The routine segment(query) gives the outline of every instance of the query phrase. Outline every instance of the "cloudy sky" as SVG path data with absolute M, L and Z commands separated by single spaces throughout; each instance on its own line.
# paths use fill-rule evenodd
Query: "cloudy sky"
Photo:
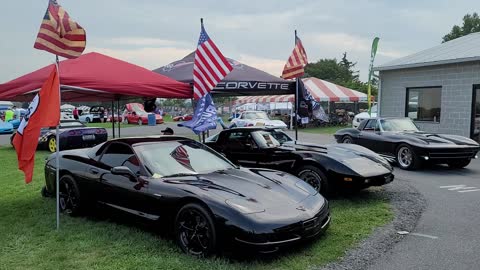
M 343 52 L 347 51 L 350 60 L 358 63 L 361 79 L 365 80 L 368 68 L 371 40 L 376 36 L 381 37 L 376 64 L 380 64 L 439 44 L 442 38 L 454 24 L 460 24 L 464 14 L 473 12 L 474 0 L 404 0 L 400 1 L 386 0 L 358 0 L 312 1 L 292 0 L 288 1 L 268 0 L 216 0 L 160 0 L 59 0 L 59 2 L 87 32 L 87 51 L 96 51 L 134 63 L 152 70 L 181 58 L 194 50 L 199 36 L 200 27 L 199 18 L 204 17 L 206 30 L 225 55 L 278 76 L 293 47 L 293 31 L 297 29 L 306 49 L 310 62 L 323 58 L 341 58 Z M 0 19 L 0 84 L 53 62 L 54 57 L 48 53 L 33 49 L 33 44 L 48 1 L 44 0 L 19 0 L 2 2 L 2 15 Z

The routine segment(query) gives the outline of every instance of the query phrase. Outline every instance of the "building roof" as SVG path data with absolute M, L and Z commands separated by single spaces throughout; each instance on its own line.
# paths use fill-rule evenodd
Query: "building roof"
M 480 61 L 480 32 L 476 32 L 441 44 L 432 48 L 421 51 L 417 53 L 394 60 L 373 68 L 377 71 L 392 70 L 419 67 L 466 62 L 473 61 Z

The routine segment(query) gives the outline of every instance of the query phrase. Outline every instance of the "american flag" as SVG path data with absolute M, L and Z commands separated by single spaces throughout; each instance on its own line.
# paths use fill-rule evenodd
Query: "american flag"
M 79 24 L 72 20 L 66 11 L 58 4 L 56 0 L 49 0 L 49 4 L 41 25 L 37 38 L 34 45 L 34 48 L 47 51 L 49 52 L 69 59 L 79 57 L 86 47 L 86 32 Z
M 296 44 L 294 49 L 287 62 L 284 67 L 282 74 L 282 78 L 287 79 L 297 78 L 304 75 L 304 67 L 308 62 L 306 53 L 301 41 L 297 36 L 296 39 Z
M 191 165 L 188 153 L 185 148 L 181 145 L 179 146 L 177 146 L 170 154 L 175 160 L 183 166 L 192 171 L 194 171 L 193 167 Z
M 199 99 L 208 93 L 229 73 L 234 69 L 209 37 L 204 28 L 203 24 L 202 22 L 200 36 L 197 49 L 195 55 L 193 74 L 194 80 L 194 98 Z

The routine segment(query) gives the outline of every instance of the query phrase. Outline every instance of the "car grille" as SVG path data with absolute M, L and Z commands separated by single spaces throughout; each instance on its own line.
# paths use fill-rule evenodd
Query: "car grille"
M 441 150 L 434 151 L 430 150 L 429 154 L 429 158 L 432 159 L 439 159 L 458 158 L 473 158 L 478 150 L 478 149 L 472 150 L 474 149 L 439 149 Z

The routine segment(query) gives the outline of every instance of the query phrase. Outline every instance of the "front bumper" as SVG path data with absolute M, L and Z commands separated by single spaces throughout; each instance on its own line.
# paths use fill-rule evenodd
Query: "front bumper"
M 341 188 L 346 189 L 361 189 L 366 188 L 372 186 L 381 186 L 390 183 L 394 180 L 394 173 L 389 173 L 387 174 L 379 175 L 366 177 L 342 176 L 337 176 L 338 181 L 337 182 Z
M 273 232 L 265 234 L 255 234 L 236 236 L 234 239 L 237 245 L 244 246 L 259 252 L 274 252 L 281 248 L 281 247 L 312 239 L 320 235 L 327 230 L 331 221 L 330 211 L 327 203 L 325 206 L 312 218 L 275 229 Z
M 436 162 L 446 162 L 452 159 L 471 159 L 475 158 L 477 154 L 480 149 L 477 147 L 460 147 L 458 148 L 436 148 L 418 149 L 417 153 L 421 159 Z

